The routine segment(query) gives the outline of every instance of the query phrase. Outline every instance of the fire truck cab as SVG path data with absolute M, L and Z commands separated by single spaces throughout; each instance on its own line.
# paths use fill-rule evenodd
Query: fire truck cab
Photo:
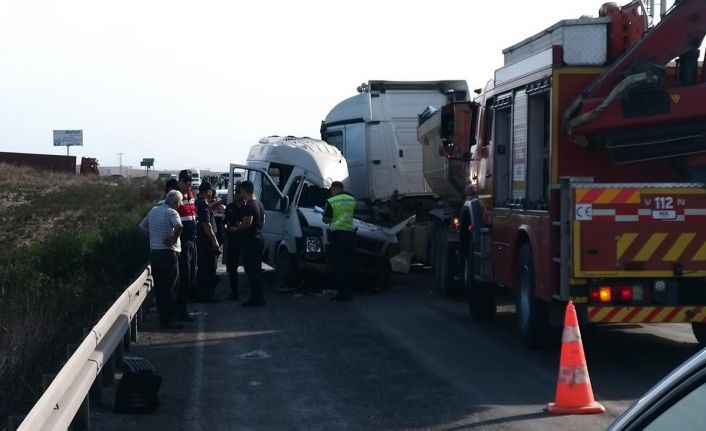
M 706 343 L 706 188 L 704 184 L 706 141 L 706 106 L 694 100 L 706 86 L 695 81 L 704 71 L 695 59 L 706 28 L 688 17 L 706 13 L 706 6 L 696 0 L 683 0 L 650 31 L 639 1 L 621 7 L 606 3 L 597 17 L 563 21 L 503 51 L 505 62 L 475 101 L 448 104 L 428 118 L 421 118 L 417 136 L 423 147 L 425 179 L 448 204 L 437 211 L 429 241 L 437 285 L 446 292 L 461 285 L 467 295 L 472 317 L 486 320 L 494 314 L 499 289 L 514 291 L 519 336 L 532 347 L 551 342 L 561 321 L 566 302 L 572 299 L 584 323 L 644 323 L 691 322 L 698 341 Z

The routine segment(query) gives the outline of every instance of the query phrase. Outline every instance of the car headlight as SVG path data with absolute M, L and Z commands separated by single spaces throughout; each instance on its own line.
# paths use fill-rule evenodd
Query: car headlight
M 322 250 L 322 238 L 320 237 L 307 237 L 306 240 L 306 252 L 309 253 L 320 253 Z

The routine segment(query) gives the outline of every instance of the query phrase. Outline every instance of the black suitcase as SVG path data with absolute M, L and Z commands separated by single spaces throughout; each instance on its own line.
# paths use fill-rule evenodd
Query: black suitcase
M 158 397 L 158 393 L 162 380 L 161 376 L 157 375 L 153 366 L 144 358 L 132 356 L 124 356 L 124 365 L 122 377 L 117 381 L 114 400 L 113 411 L 117 413 L 140 414 L 152 413 L 158 409 L 161 404 Z

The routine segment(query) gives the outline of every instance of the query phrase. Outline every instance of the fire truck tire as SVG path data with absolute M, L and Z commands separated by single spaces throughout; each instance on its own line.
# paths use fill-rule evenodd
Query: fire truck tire
M 706 323 L 702 322 L 691 322 L 692 330 L 696 339 L 702 346 L 706 344 Z
M 276 288 L 283 289 L 293 289 L 298 287 L 300 283 L 300 279 L 297 269 L 296 258 L 285 249 L 283 249 L 278 253 L 275 265 L 275 276 L 277 284 Z
M 469 249 L 464 262 L 464 286 L 470 314 L 473 319 L 477 321 L 491 321 L 496 312 L 496 298 L 493 286 L 487 283 L 479 283 L 475 281 L 474 248 L 472 240 L 469 244 Z
M 554 331 L 549 322 L 548 303 L 535 297 L 534 290 L 535 273 L 532 250 L 529 244 L 525 244 L 519 252 L 516 276 L 516 315 L 519 334 L 524 344 L 530 347 L 549 347 L 552 343 Z

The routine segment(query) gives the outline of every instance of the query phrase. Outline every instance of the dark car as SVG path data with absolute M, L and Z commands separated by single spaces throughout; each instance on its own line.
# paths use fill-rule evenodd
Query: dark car
M 645 430 L 654 431 L 677 431 L 706 430 L 706 347 L 677 368 L 650 390 L 619 417 L 614 422 L 607 431 Z

